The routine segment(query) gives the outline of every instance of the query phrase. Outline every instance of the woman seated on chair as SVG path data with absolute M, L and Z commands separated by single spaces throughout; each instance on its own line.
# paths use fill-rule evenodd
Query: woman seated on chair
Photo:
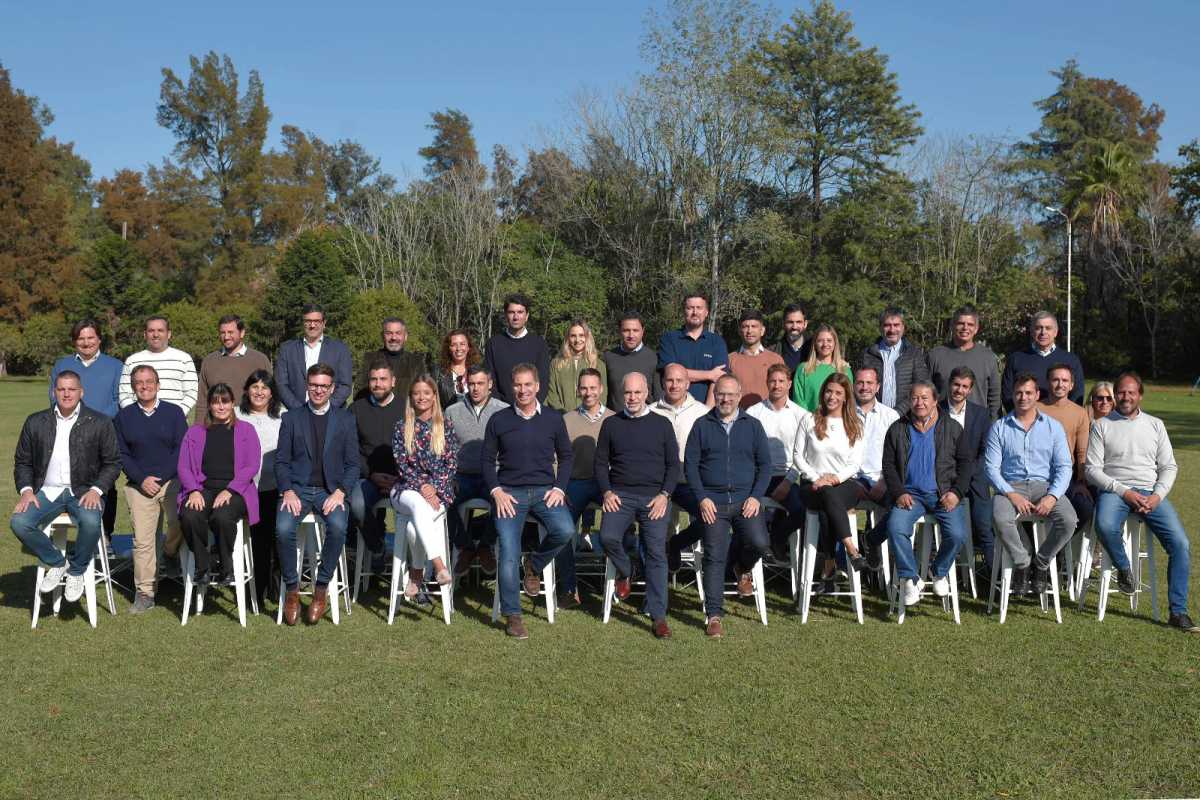
M 217 539 L 221 556 L 220 581 L 225 584 L 233 578 L 233 546 L 238 524 L 244 517 L 251 526 L 259 522 L 259 501 L 255 477 L 260 468 L 261 450 L 258 436 L 252 424 L 235 418 L 233 394 L 228 384 L 218 383 L 208 390 L 206 419 L 190 427 L 182 442 L 178 461 L 180 522 L 186 543 L 194 557 L 196 582 L 207 583 L 210 567 L 208 534 L 211 529 Z
M 453 503 L 459 443 L 451 421 L 443 416 L 435 379 L 427 373 L 416 378 L 411 385 L 403 424 L 398 424 L 393 435 L 393 447 L 398 475 L 390 497 L 397 513 L 408 517 L 405 533 L 409 555 L 410 579 L 405 588 L 405 596 L 410 599 L 416 597 L 423 577 L 425 561 L 432 561 L 436 581 L 444 586 L 453 580 L 448 568 L 443 531 L 446 507 Z
M 865 489 L 854 477 L 860 468 L 865 448 L 862 425 L 853 407 L 850 381 L 843 373 L 835 372 L 827 377 L 820 391 L 820 402 L 813 416 L 802 419 L 798 427 L 793 452 L 793 462 L 800 475 L 799 486 L 805 508 L 818 514 L 820 522 L 819 550 L 825 557 L 821 580 L 828 584 L 834 577 L 836 543 L 842 542 L 852 569 L 857 571 L 866 567 L 866 561 L 854 542 L 848 514 L 865 495 Z

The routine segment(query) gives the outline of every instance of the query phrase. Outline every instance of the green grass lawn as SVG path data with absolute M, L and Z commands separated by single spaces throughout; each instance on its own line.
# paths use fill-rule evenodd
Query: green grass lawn
M 76 605 L 29 630 L 34 564 L 7 532 L 0 541 L 0 671 L 11 676 L 0 698 L 0 797 L 331 796 L 546 798 L 605 797 L 1183 797 L 1200 795 L 1200 638 L 1151 623 L 1147 601 L 1136 616 L 1115 599 L 1103 624 L 1095 621 L 1093 591 L 1087 614 L 1066 607 L 1061 627 L 1028 603 L 1015 604 L 1004 627 L 984 614 L 984 603 L 964 599 L 961 628 L 927 601 L 910 614 L 902 627 L 885 619 L 885 603 L 872 597 L 865 626 L 855 625 L 849 606 L 817 600 L 809 624 L 802 627 L 781 586 L 773 586 L 769 628 L 758 623 L 751 602 L 732 602 L 724 640 L 707 641 L 694 588 L 671 594 L 673 641 L 655 641 L 645 622 L 624 606 L 603 626 L 596 602 L 559 615 L 553 627 L 525 600 L 531 640 L 514 642 L 489 623 L 490 590 L 463 591 L 451 627 L 436 612 L 403 611 L 388 628 L 385 599 L 378 591 L 340 625 L 280 627 L 263 615 L 238 628 L 230 599 L 223 598 L 181 629 L 179 588 L 165 587 L 159 607 L 141 619 L 127 615 L 129 597 L 119 598 L 116 618 L 102 610 L 95 631 Z M 1169 423 L 1182 473 L 1171 496 L 1190 532 L 1200 525 L 1200 400 L 1181 388 L 1151 387 L 1147 406 Z M 9 465 L 21 421 L 47 400 L 43 381 L 0 381 L 0 453 Z M 16 493 L 7 484 L 0 505 L 11 509 Z M 123 508 L 118 530 L 129 530 Z

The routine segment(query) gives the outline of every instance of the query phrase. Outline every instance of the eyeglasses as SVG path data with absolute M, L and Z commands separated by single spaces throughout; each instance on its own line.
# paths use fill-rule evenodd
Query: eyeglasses
M 1110 403 L 1114 402 L 1114 398 L 1107 396 L 1094 396 L 1092 402 L 1095 403 Z
M 307 385 L 309 390 L 320 391 L 329 391 L 332 387 L 332 383 L 315 383 L 309 382 Z

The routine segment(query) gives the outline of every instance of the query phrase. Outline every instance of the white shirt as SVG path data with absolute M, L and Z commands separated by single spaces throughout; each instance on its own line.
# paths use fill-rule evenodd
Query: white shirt
M 652 412 L 649 405 L 643 405 L 642 410 L 635 414 L 629 412 L 628 408 L 623 409 L 622 413 L 628 418 L 641 418 Z
M 744 345 L 739 348 L 739 353 L 754 356 L 761 354 L 765 348 L 760 341 L 753 350 Z
M 786 476 L 789 481 L 795 482 L 798 477 L 791 460 L 797 431 L 802 420 L 812 417 L 810 413 L 789 399 L 783 409 L 776 409 L 768 398 L 746 409 L 747 415 L 755 418 L 762 424 L 767 436 L 772 458 L 772 476 Z
M 243 413 L 240 408 L 235 408 L 235 414 L 237 418 L 254 426 L 260 443 L 261 459 L 260 469 L 254 478 L 259 491 L 273 491 L 276 487 L 273 469 L 275 451 L 277 450 L 279 433 L 282 421 L 281 417 L 275 418 L 266 413 Z M 281 415 L 287 411 L 281 407 Z
M 1041 350 L 1035 343 L 1033 347 L 1036 352 L 1043 357 L 1047 357 L 1057 349 L 1055 343 L 1052 343 L 1049 348 L 1045 350 Z
M 851 446 L 845 431 L 843 421 L 839 418 L 827 418 L 826 436 L 818 440 L 815 429 L 815 416 L 802 421 L 797 432 L 792 458 L 794 467 L 804 480 L 815 481 L 823 474 L 834 474 L 841 483 L 856 475 L 862 465 L 865 442 L 862 436 Z
M 524 338 L 528 333 L 528 328 L 524 327 L 519 334 L 515 334 L 511 332 L 508 328 L 505 328 L 506 335 L 513 339 L 517 339 Z
M 965 429 L 966 413 L 966 402 L 965 400 L 957 411 L 950 405 L 949 401 L 947 401 L 947 405 L 950 417 L 960 424 L 959 425 Z
M 143 413 L 147 417 L 152 417 L 157 410 L 160 402 L 156 396 L 155 402 L 152 407 L 148 410 L 143 406 L 139 403 L 139 407 Z
M 71 488 L 69 438 L 71 432 L 79 417 L 79 404 L 68 418 L 62 416 L 57 404 L 53 406 L 56 423 L 56 431 L 54 444 L 41 491 L 50 502 L 56 500 L 63 491 Z M 103 493 L 97 486 L 90 489 L 103 497 Z M 21 488 L 22 495 L 26 490 L 33 491 L 31 486 Z
M 709 409 L 705 404 L 698 401 L 688 393 L 685 393 L 683 401 L 678 407 L 672 406 L 664 397 L 651 406 L 651 411 L 665 417 L 671 422 L 676 437 L 681 464 L 683 461 L 688 437 L 696 420 L 708 413 Z
M 644 342 L 640 342 L 637 347 L 632 350 L 627 350 L 622 342 L 621 349 L 622 353 L 630 354 L 639 352 L 644 346 Z
M 305 367 L 306 371 L 319 362 L 320 351 L 323 343 L 324 336 L 323 335 L 316 341 L 315 345 L 310 345 L 307 339 L 302 339 L 304 346 Z
M 100 353 L 99 349 L 90 359 L 85 359 L 82 355 L 77 352 L 75 355 L 76 359 L 85 367 L 89 367 L 98 360 Z
M 578 406 L 576 410 L 582 416 L 590 422 L 595 423 L 600 421 L 605 417 L 606 410 L 603 404 L 600 404 L 597 409 L 595 414 L 589 414 L 582 405 Z
M 522 412 L 515 402 L 512 407 L 517 416 L 528 421 L 541 412 L 542 408 L 540 401 L 536 401 L 535 404 L 534 411 L 530 414 L 527 415 Z
M 863 426 L 863 441 L 864 447 L 861 465 L 857 475 L 877 483 L 882 477 L 882 462 L 884 442 L 888 428 L 899 419 L 899 414 L 893 409 L 876 400 L 870 412 L 865 413 L 856 405 L 856 411 Z
M 231 352 L 222 350 L 222 355 L 225 357 L 244 357 L 247 351 L 247 345 L 243 342 L 237 350 Z
M 315 415 L 322 416 L 328 413 L 332 406 L 328 400 L 321 408 L 317 408 L 310 400 L 307 404 L 311 412 Z

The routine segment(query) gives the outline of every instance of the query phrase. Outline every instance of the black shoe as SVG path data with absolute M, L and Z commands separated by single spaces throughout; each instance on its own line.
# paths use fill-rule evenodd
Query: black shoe
M 1178 628 L 1185 632 L 1200 633 L 1200 626 L 1195 625 L 1187 613 L 1182 613 L 1178 614 L 1171 614 L 1168 621 L 1169 626 Z
M 1136 591 L 1136 587 L 1131 569 L 1118 569 L 1118 588 L 1121 593 L 1132 596 Z
M 858 556 L 848 557 L 849 564 L 855 572 L 860 572 L 869 569 L 868 559 L 860 553 Z
M 668 547 L 667 559 L 668 561 L 668 572 L 676 572 L 681 568 L 682 562 L 682 555 L 680 550 L 674 548 Z
M 1024 595 L 1029 594 L 1030 590 L 1028 575 L 1029 567 L 1015 567 L 1012 569 L 1011 586 L 1011 590 L 1014 595 Z
M 1049 581 L 1049 571 L 1048 567 L 1042 567 L 1035 564 L 1032 570 L 1032 575 L 1030 581 L 1033 594 L 1040 595 L 1046 591 Z
M 879 571 L 882 567 L 882 557 L 881 548 L 873 545 L 868 544 L 864 549 L 864 553 L 866 558 L 866 565 L 869 570 L 873 572 Z

